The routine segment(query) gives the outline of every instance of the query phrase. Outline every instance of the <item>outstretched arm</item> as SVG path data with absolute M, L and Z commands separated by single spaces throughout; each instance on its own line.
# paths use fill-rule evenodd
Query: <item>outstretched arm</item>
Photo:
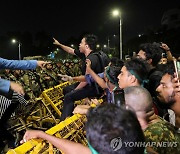
M 37 65 L 37 61 L 35 60 L 9 60 L 1 58 L 0 59 L 0 69 L 24 69 L 22 70 L 29 69 L 35 69 Z
M 57 137 L 50 135 L 47 134 L 42 131 L 36 130 L 27 130 L 24 136 L 22 141 L 20 142 L 23 143 L 31 139 L 40 138 L 48 141 L 63 152 L 67 154 L 77 154 L 81 153 L 86 154 L 91 154 L 91 152 L 89 148 L 79 143 L 76 143 L 72 141 L 70 141 L 66 139 L 57 138 Z
M 86 79 L 84 75 L 72 77 L 67 75 L 58 74 L 58 76 L 60 76 L 63 81 L 73 81 L 86 82 Z
M 71 77 L 73 78 L 73 80 L 81 82 L 86 82 L 86 79 L 84 75 L 80 75 L 82 76 Z
M 60 47 L 65 51 L 68 53 L 73 54 L 71 55 L 75 55 L 74 50 L 74 49 L 68 46 L 64 45 L 60 43 L 54 38 L 53 37 L 54 41 L 53 44 L 54 44 Z
M 9 60 L 1 58 L 0 59 L 0 69 L 19 69 L 23 70 L 34 69 L 38 66 L 42 68 L 42 66 L 43 68 L 45 64 L 49 62 L 42 61 L 32 60 Z

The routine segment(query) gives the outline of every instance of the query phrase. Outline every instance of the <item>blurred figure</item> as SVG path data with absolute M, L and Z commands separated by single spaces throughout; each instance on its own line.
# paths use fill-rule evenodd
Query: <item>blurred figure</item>
M 57 75 L 54 71 L 53 68 L 53 64 L 52 63 L 46 64 L 45 70 L 44 68 L 41 72 L 41 79 L 44 81 L 42 81 L 45 86 L 46 89 L 53 87 L 59 84 L 59 81 L 57 79 Z
M 152 71 L 153 72 L 156 67 L 156 66 L 159 62 L 162 57 L 163 49 L 160 48 L 160 44 L 157 45 L 156 43 L 143 43 L 145 44 L 140 44 L 139 49 L 139 53 L 138 51 L 137 57 L 145 60 L 148 62 L 151 68 L 151 70 L 150 75 Z

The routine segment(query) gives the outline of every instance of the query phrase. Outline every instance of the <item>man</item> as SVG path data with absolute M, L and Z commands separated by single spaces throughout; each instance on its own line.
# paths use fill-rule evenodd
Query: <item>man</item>
M 54 44 L 58 45 L 67 52 L 71 54 L 76 55 L 83 61 L 82 68 L 82 75 L 85 75 L 86 71 L 86 62 L 85 64 L 86 59 L 89 59 L 91 62 L 91 66 L 92 70 L 96 73 L 100 73 L 104 71 L 101 68 L 101 64 L 99 60 L 98 56 L 93 54 L 96 50 L 97 38 L 95 35 L 89 34 L 83 37 L 80 44 L 79 45 L 79 50 L 75 50 L 72 48 L 61 44 L 54 39 L 55 40 Z M 71 90 L 73 91 L 67 90 L 68 91 L 64 92 L 65 96 L 64 97 L 64 101 L 62 113 L 61 120 L 63 120 L 69 116 L 71 116 L 74 108 L 74 101 L 80 100 L 87 97 L 100 97 L 103 91 L 104 90 L 94 83 L 90 85 L 85 82 L 80 82 L 80 84 L 75 84 L 76 88 L 74 90 L 74 86 Z
M 174 70 L 174 65 L 173 63 L 169 63 L 164 66 L 166 66 L 162 72 L 162 74 L 163 74 L 161 79 L 160 84 L 157 88 L 156 90 L 158 94 L 158 98 L 164 105 L 165 107 L 170 109 L 173 110 L 178 117 L 180 116 L 180 109 L 179 92 L 177 91 L 176 90 L 174 86 L 175 83 L 173 82 L 175 69 Z M 176 81 L 179 79 L 175 78 Z M 178 86 L 178 81 L 177 84 Z
M 127 61 L 126 61 L 124 66 L 122 67 L 121 72 L 118 77 L 119 81 L 118 83 L 120 88 L 123 89 L 130 86 L 141 86 L 141 85 L 143 86 L 147 81 L 147 76 L 149 71 L 149 67 L 147 63 L 143 60 L 142 59 L 134 58 L 134 59 Z
M 163 59 L 161 58 L 165 58 L 167 54 L 167 60 L 170 61 L 172 60 L 172 56 L 169 47 L 164 43 L 158 43 L 154 42 L 152 43 L 145 43 L 140 45 L 139 47 L 139 51 L 137 55 L 137 57 L 138 57 L 147 61 L 150 65 L 151 70 L 150 71 L 148 77 L 148 78 L 150 82 L 144 86 L 146 86 L 146 87 L 149 91 L 153 97 L 154 99 L 154 106 L 156 109 L 156 114 L 157 114 L 162 117 L 165 115 L 169 114 L 168 113 L 167 109 L 164 109 L 161 104 L 156 98 L 154 95 L 154 91 L 156 90 L 152 90 L 159 84 L 161 76 L 161 74 L 157 69 L 160 66 L 161 68 L 160 61 Z M 162 56 L 165 55 L 165 57 Z
M 64 45 L 59 42 L 54 38 L 53 37 L 54 41 L 53 44 L 57 45 L 58 46 L 68 53 L 74 55 L 75 55 L 80 58 L 82 62 L 81 73 L 83 75 L 85 75 L 86 69 L 85 70 L 86 66 L 85 61 L 86 57 L 83 53 L 82 50 L 84 50 L 81 46 L 81 50 L 79 45 L 79 50 L 76 50 L 71 47 Z M 66 87 L 63 89 L 63 93 L 64 95 L 73 90 L 78 86 L 79 82 L 76 83 Z M 94 37 L 95 40 L 93 41 L 96 41 L 96 38 Z M 66 62 L 65 63 L 66 65 Z
M 154 69 L 159 62 L 162 57 L 163 50 L 160 46 L 160 44 L 153 42 L 155 43 L 145 43 L 140 45 L 139 47 L 139 51 L 137 55 L 137 57 L 145 60 L 150 64 L 152 70 Z
M 130 109 L 134 110 L 140 123 L 141 127 L 144 131 L 145 139 L 148 144 L 149 144 L 147 150 L 151 150 L 150 152 L 154 151 L 158 153 L 180 153 L 180 144 L 179 146 L 180 140 L 180 135 L 177 130 L 173 125 L 156 115 L 155 115 L 153 110 L 152 109 L 153 105 L 152 100 L 152 98 L 149 92 L 144 88 L 140 86 L 135 86 L 133 87 L 128 87 L 124 89 L 125 98 L 126 106 Z M 173 145 L 165 144 L 169 143 Z
M 79 143 L 76 143 L 68 140 L 55 137 L 47 134 L 42 131 L 36 130 L 28 130 L 25 134 L 23 138 L 22 143 L 31 139 L 36 138 L 41 138 L 47 140 L 64 153 L 69 154 L 77 154 L 81 153 L 86 154 L 96 153 L 111 154 L 119 154 L 124 153 L 128 154 L 133 153 L 144 154 L 144 147 L 126 147 L 124 142 L 144 142 L 144 136 L 139 123 L 137 119 L 135 114 L 131 111 L 118 107 L 113 104 L 105 104 L 97 107 L 93 109 L 90 109 L 87 115 L 87 120 L 85 128 L 89 148 L 84 146 Z M 122 142 L 122 147 L 120 146 Z
M 50 63 L 46 65 L 45 70 L 44 68 L 41 72 L 41 75 L 42 81 L 46 88 L 46 89 L 51 88 L 59 84 L 59 81 L 57 79 L 57 75 L 53 69 L 54 69 L 53 66 L 53 65 L 54 64 Z

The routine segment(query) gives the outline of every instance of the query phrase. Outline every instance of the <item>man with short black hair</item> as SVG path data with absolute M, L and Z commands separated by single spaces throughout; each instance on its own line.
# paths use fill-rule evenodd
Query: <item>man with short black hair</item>
M 89 59 L 91 62 L 91 66 L 92 70 L 96 73 L 100 73 L 103 72 L 102 67 L 101 69 L 101 64 L 97 55 L 96 55 L 92 53 L 96 51 L 97 38 L 98 37 L 92 34 L 88 34 L 83 37 L 80 44 L 79 45 L 79 50 L 76 50 L 70 47 L 64 45 L 60 43 L 56 40 L 54 38 L 54 44 L 58 45 L 64 50 L 69 53 L 77 56 L 83 61 L 82 68 L 82 75 L 85 75 L 86 73 L 86 59 Z M 72 89 L 68 90 L 65 92 L 63 93 L 65 94 L 64 99 L 63 107 L 61 119 L 62 120 L 66 119 L 69 116 L 71 116 L 74 108 L 74 103 L 75 101 L 83 99 L 87 97 L 100 97 L 103 91 L 104 90 L 94 83 L 90 85 L 85 82 L 80 82 L 77 86 L 77 83 Z
M 147 82 L 147 78 L 149 70 L 149 66 L 146 61 L 145 61 L 141 59 L 135 58 L 125 62 L 124 66 L 122 67 L 121 72 L 118 77 L 119 81 L 118 84 L 119 82 L 119 86 L 122 90 L 123 89 L 130 86 L 139 86 L 143 85 L 142 86 Z
M 138 57 L 145 60 L 151 65 L 151 69 L 155 68 L 158 63 L 162 57 L 163 50 L 160 46 L 160 43 L 158 47 L 157 43 L 143 43 L 145 44 L 140 44 L 139 49 L 139 53 L 138 51 L 137 57 Z

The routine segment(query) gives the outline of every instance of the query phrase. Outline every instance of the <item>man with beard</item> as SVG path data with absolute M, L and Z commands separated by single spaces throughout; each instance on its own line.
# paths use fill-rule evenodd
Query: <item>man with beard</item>
M 165 68 L 164 68 L 162 72 L 163 74 L 161 79 L 160 84 L 157 88 L 156 90 L 158 94 L 157 95 L 158 98 L 160 102 L 164 103 L 163 106 L 174 111 L 175 115 L 176 118 L 180 116 L 180 103 L 178 93 L 177 94 L 174 90 L 173 82 L 174 76 L 174 72 L 175 72 L 173 63 L 168 63 Z M 175 124 L 178 125 L 178 123 Z

